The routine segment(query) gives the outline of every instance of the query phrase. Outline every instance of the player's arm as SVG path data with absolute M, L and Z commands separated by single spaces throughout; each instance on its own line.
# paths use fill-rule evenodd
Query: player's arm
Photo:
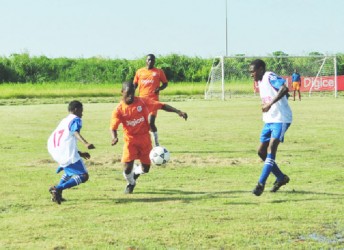
M 178 115 L 186 120 L 187 120 L 188 117 L 187 113 L 186 113 L 171 106 L 167 104 L 164 104 L 161 109 L 166 111 L 169 112 L 173 112 L 178 114 Z
M 277 94 L 275 98 L 269 103 L 264 104 L 262 107 L 262 111 L 264 112 L 268 112 L 273 104 L 277 102 L 284 96 L 288 94 L 289 90 L 287 86 L 285 85 L 287 84 L 283 84 L 279 89 Z
M 86 139 L 84 139 L 81 135 L 79 131 L 75 131 L 74 134 L 75 137 L 86 146 L 87 149 L 93 149 L 96 147 L 92 144 L 87 142 Z
M 168 85 L 168 82 L 164 82 L 166 83 L 161 83 L 163 84 L 159 87 L 155 89 L 155 93 L 159 93 L 160 91 L 165 89 Z
M 160 92 L 160 91 L 165 89 L 168 85 L 168 81 L 166 76 L 163 70 L 159 70 L 160 82 L 162 82 L 162 85 L 155 89 L 155 92 L 156 94 Z
M 118 140 L 117 130 L 112 130 L 111 128 L 110 132 L 112 140 L 111 143 L 112 146 L 117 144 Z
M 84 152 L 78 151 L 79 155 L 85 159 L 90 159 L 90 154 L 88 152 Z

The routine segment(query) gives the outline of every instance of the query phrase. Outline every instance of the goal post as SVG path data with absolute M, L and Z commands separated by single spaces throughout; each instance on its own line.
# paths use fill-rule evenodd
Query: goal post
M 236 96 L 245 95 L 251 95 L 260 92 L 250 76 L 249 70 L 249 66 L 252 61 L 258 58 L 266 61 L 266 71 L 272 71 L 286 79 L 291 92 L 292 89 L 291 76 L 295 69 L 300 73 L 302 82 L 301 91 L 311 94 L 325 92 L 333 92 L 335 97 L 337 96 L 337 62 L 335 56 L 316 55 L 300 56 L 290 56 L 286 55 L 276 56 L 265 56 L 249 57 L 242 55 L 230 57 L 223 56 L 214 58 L 205 89 L 205 99 L 217 99 L 226 100 Z

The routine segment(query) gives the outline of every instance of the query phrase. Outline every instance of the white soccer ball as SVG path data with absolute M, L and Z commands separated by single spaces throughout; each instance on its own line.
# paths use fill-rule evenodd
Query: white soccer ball
M 160 146 L 155 146 L 151 151 L 149 155 L 151 162 L 158 166 L 161 165 L 166 164 L 170 159 L 170 154 L 168 150 L 164 147 Z

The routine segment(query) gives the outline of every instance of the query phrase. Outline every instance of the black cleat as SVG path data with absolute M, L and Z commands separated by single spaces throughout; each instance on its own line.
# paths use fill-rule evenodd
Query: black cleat
M 131 185 L 133 184 L 128 184 L 126 187 L 125 191 L 123 192 L 126 194 L 132 194 L 134 189 L 136 185 L 137 184 Z
M 251 192 L 257 196 L 259 196 L 263 193 L 265 186 L 262 184 L 258 182 L 257 187 L 256 185 L 255 189 Z
M 62 198 L 62 196 L 61 191 L 60 191 L 54 186 L 55 187 L 51 187 L 49 188 L 49 192 L 50 192 L 52 196 L 51 199 L 52 201 L 58 203 L 56 204 L 61 204 Z
M 271 190 L 269 191 L 274 192 L 275 192 L 279 190 L 280 187 L 287 184 L 288 182 L 289 184 L 290 178 L 286 175 L 284 175 L 284 177 L 282 181 L 278 182 L 277 180 L 275 181 L 273 186 Z

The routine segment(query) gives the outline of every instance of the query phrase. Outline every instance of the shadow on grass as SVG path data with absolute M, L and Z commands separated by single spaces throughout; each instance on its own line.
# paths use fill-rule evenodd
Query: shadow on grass
M 219 154 L 224 153 L 228 154 L 239 153 L 245 153 L 254 154 L 257 152 L 254 150 L 205 150 L 199 151 L 195 150 L 189 151 L 181 150 L 183 151 L 176 150 L 172 150 L 171 153 L 189 154 Z
M 299 196 L 303 198 L 301 199 L 290 199 L 290 196 L 289 196 L 284 199 L 280 199 L 274 200 L 268 203 L 276 203 L 295 202 L 314 201 L 318 200 L 333 199 L 342 199 L 344 198 L 344 194 L 334 193 L 319 192 L 309 191 L 302 191 L 304 190 L 297 191 L 293 190 L 291 191 L 280 191 L 277 193 L 285 193 L 289 195 L 294 195 L 292 194 L 299 195 L 312 195 L 312 197 L 306 198 L 302 197 L 304 196 Z M 319 197 L 321 196 L 327 196 L 325 197 Z
M 149 202 L 151 203 L 158 202 L 175 201 L 179 201 L 184 203 L 188 203 L 194 201 L 209 199 L 224 198 L 229 198 L 222 195 L 228 195 L 232 198 L 240 197 L 237 194 L 248 193 L 250 191 L 234 190 L 230 191 L 212 192 L 204 192 L 200 191 L 196 192 L 190 191 L 185 191 L 173 189 L 161 189 L 163 190 L 144 192 L 136 192 L 131 195 L 129 195 L 125 198 L 116 198 L 114 202 L 119 203 L 145 202 L 145 203 Z M 163 197 L 135 197 L 135 193 L 137 195 L 166 195 Z M 251 203 L 243 203 L 247 205 Z
M 179 201 L 184 203 L 188 203 L 200 200 L 213 199 L 241 198 L 243 194 L 251 194 L 251 190 L 236 190 L 216 192 L 188 191 L 179 190 L 175 189 L 163 189 L 155 191 L 141 192 L 140 191 L 133 193 L 135 194 L 128 195 L 124 198 L 115 198 L 115 203 L 131 203 L 135 202 L 150 203 L 162 202 L 175 201 Z M 275 194 L 270 195 L 276 195 L 277 199 L 267 202 L 270 203 L 299 202 L 309 201 L 316 200 L 326 199 L 328 198 L 319 196 L 331 196 L 327 199 L 340 198 L 340 199 L 344 198 L 344 194 L 320 192 L 304 191 L 280 191 Z M 224 203 L 227 205 L 255 205 L 260 202 L 258 196 L 256 202 L 240 202 L 232 201 Z M 300 196 L 300 199 L 290 199 L 290 195 L 313 195 L 309 198 Z M 142 195 L 165 195 L 162 197 L 142 197 Z M 280 196 L 286 194 L 289 195 L 283 198 Z M 252 193 L 253 199 L 255 196 Z

